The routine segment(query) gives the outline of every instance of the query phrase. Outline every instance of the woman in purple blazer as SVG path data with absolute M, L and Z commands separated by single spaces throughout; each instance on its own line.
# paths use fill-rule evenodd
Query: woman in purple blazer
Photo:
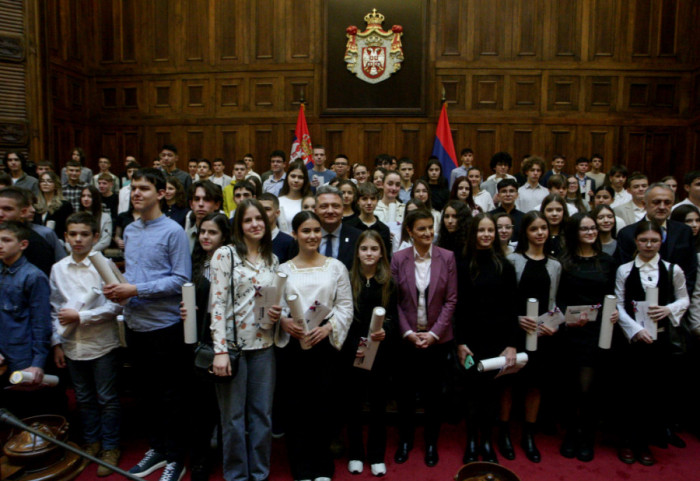
M 398 287 L 398 328 L 401 340 L 397 355 L 400 368 L 396 370 L 399 418 L 399 445 L 395 454 L 395 462 L 404 464 L 413 446 L 416 391 L 421 391 L 425 410 L 425 462 L 427 466 L 435 466 L 438 461 L 437 442 L 440 426 L 440 396 L 444 374 L 447 370 L 447 361 L 453 338 L 452 318 L 457 302 L 457 278 L 455 257 L 452 252 L 433 245 L 434 231 L 433 216 L 429 210 L 419 209 L 409 213 L 405 219 L 404 224 L 413 242 L 413 246 L 399 251 L 393 256 L 391 266 L 392 275 Z

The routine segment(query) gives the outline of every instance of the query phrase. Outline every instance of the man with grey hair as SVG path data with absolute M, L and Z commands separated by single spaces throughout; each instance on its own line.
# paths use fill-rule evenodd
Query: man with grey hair
M 338 188 L 328 185 L 323 185 L 317 188 L 315 212 L 321 220 L 322 234 L 322 240 L 318 251 L 325 256 L 336 258 L 341 261 L 349 271 L 353 264 L 355 244 L 361 233 L 359 229 L 343 224 L 343 209 L 342 196 Z
M 683 223 L 671 220 L 670 216 L 674 200 L 674 193 L 669 186 L 659 181 L 650 185 L 644 196 L 646 212 L 645 216 L 642 220 L 656 221 L 662 228 L 663 234 L 662 245 L 659 252 L 661 259 L 679 266 L 686 275 L 686 286 L 690 294 L 694 288 L 697 274 L 697 262 L 691 229 Z M 638 223 L 634 223 L 622 229 L 618 234 L 615 256 L 620 265 L 633 260 L 636 249 L 634 235 Z

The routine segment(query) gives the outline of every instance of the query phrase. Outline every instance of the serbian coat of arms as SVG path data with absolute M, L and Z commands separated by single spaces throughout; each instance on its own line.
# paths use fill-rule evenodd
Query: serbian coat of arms
M 385 17 L 375 9 L 364 17 L 367 27 L 364 31 L 359 32 L 357 26 L 349 26 L 346 30 L 347 43 L 344 59 L 347 64 L 348 70 L 352 72 L 360 79 L 369 83 L 375 84 L 387 79 L 401 68 L 401 63 L 404 59 L 401 38 L 403 34 L 403 28 L 399 25 L 392 26 L 391 31 L 385 31 L 382 27 Z

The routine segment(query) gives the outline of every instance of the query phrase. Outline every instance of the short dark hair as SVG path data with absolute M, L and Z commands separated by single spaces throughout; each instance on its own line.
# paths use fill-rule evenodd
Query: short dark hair
M 497 187 L 497 191 L 499 192 L 503 189 L 510 186 L 514 187 L 516 190 L 519 188 L 518 184 L 516 180 L 511 178 L 507 178 L 498 182 Z
M 10 175 L 5 172 L 0 171 L 0 186 L 2 186 L 9 187 L 13 185 L 12 179 Z
M 101 230 L 96 218 L 89 212 L 87 211 L 82 211 L 71 214 L 67 219 L 66 222 L 66 231 L 69 225 L 74 224 L 82 224 L 90 226 L 92 233 L 95 234 Z
M 274 150 L 270 153 L 269 157 L 270 161 L 273 157 L 281 157 L 283 161 L 286 161 L 286 155 L 284 151 L 280 150 Z
M 379 189 L 371 182 L 365 182 L 365 183 L 358 185 L 358 198 L 363 197 L 373 197 L 377 199 L 380 197 L 379 193 Z
M 222 205 L 223 201 L 223 195 L 222 190 L 220 186 L 208 180 L 200 180 L 195 182 L 190 186 L 188 194 L 188 201 L 191 201 L 195 194 L 197 189 L 201 187 L 205 193 L 204 199 L 208 201 L 217 202 Z
M 633 174 L 628 177 L 627 181 L 628 185 L 630 185 L 632 181 L 638 180 L 642 180 L 643 179 L 648 181 L 648 179 L 647 175 L 640 172 L 634 172 Z
M 178 153 L 177 147 L 176 146 L 172 144 L 166 143 L 161 147 L 160 151 L 167 150 L 171 151 L 177 155 Z
M 234 162 L 234 166 L 237 165 L 242 165 L 246 167 L 247 169 L 247 165 L 244 160 L 240 159 Z
M 629 177 L 629 172 L 625 165 L 620 164 L 616 164 L 618 165 L 613 165 L 610 169 L 608 173 L 608 177 L 612 177 L 617 174 L 621 174 L 625 177 Z
M 71 167 L 77 167 L 82 168 L 82 166 L 80 162 L 73 160 L 69 160 L 66 164 L 66 168 Z
M 198 160 L 198 164 L 201 163 L 206 163 L 211 171 L 212 166 L 212 162 L 205 158 L 202 158 Z
M 700 170 L 695 170 L 688 173 L 684 176 L 684 185 L 686 185 L 690 186 L 693 182 L 695 180 L 700 177 Z
M 408 164 L 412 166 L 414 165 L 414 163 L 410 158 L 406 157 L 402 157 L 402 158 L 398 160 L 398 164 L 397 164 L 399 169 L 402 164 Z
M 150 167 L 145 168 L 141 168 L 134 173 L 132 177 L 132 181 L 143 179 L 154 185 L 157 191 L 166 189 L 166 180 L 164 175 L 161 170 Z
M 423 219 L 434 219 L 431 211 L 424 207 L 409 211 L 404 218 L 403 227 L 409 232 L 413 227 L 416 221 Z
M 590 163 L 590 161 L 588 158 L 584 157 L 580 157 L 576 159 L 575 164 L 577 165 L 581 163 Z
M 257 196 L 258 201 L 268 201 L 272 202 L 275 209 L 279 209 L 279 201 L 277 197 L 273 194 L 268 192 L 265 192 Z
M 19 241 L 28 241 L 31 235 L 31 231 L 29 227 L 24 223 L 19 221 L 5 221 L 0 224 L 0 231 L 6 230 L 12 233 L 16 236 Z
M 509 168 L 512 167 L 512 158 L 510 154 L 506 152 L 498 152 L 493 155 L 490 161 L 490 167 L 493 171 L 498 164 L 506 164 Z
M 139 163 L 137 162 L 129 162 L 126 166 L 126 170 L 133 169 L 140 169 L 141 167 Z
M 9 186 L 0 190 L 0 198 L 6 198 L 13 199 L 19 208 L 24 208 L 30 206 L 30 196 L 27 195 L 28 191 L 22 188 L 15 186 Z
M 233 190 L 234 194 L 236 190 L 243 189 L 247 189 L 254 196 L 256 196 L 256 189 L 253 183 L 247 180 L 242 180 L 237 182 L 236 182 L 233 188 Z
M 463 155 L 468 154 L 472 154 L 474 153 L 472 149 L 470 148 L 463 148 L 460 153 L 460 157 Z
M 597 153 L 593 153 L 590 158 L 592 162 L 593 159 L 598 159 L 602 161 L 604 160 L 601 154 Z
M 534 165 L 538 165 L 543 173 L 545 169 L 545 163 L 543 159 L 539 157 L 535 156 L 531 156 L 526 159 L 522 164 L 522 173 L 526 173 L 531 170 Z
M 215 158 L 212 160 L 212 164 L 217 163 L 224 163 L 224 159 L 222 158 Z

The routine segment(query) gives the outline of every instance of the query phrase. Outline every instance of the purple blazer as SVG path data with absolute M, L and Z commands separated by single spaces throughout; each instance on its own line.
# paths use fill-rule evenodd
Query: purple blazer
M 450 251 L 433 245 L 432 250 L 430 281 L 428 289 L 427 307 L 428 329 L 439 338 L 439 343 L 444 343 L 453 339 L 452 318 L 456 307 L 458 294 L 456 264 L 454 254 Z M 415 332 L 417 328 L 417 305 L 418 299 L 415 278 L 414 248 L 410 247 L 397 252 L 392 256 L 391 267 L 392 275 L 398 287 L 398 311 L 399 325 L 401 336 L 410 330 Z

